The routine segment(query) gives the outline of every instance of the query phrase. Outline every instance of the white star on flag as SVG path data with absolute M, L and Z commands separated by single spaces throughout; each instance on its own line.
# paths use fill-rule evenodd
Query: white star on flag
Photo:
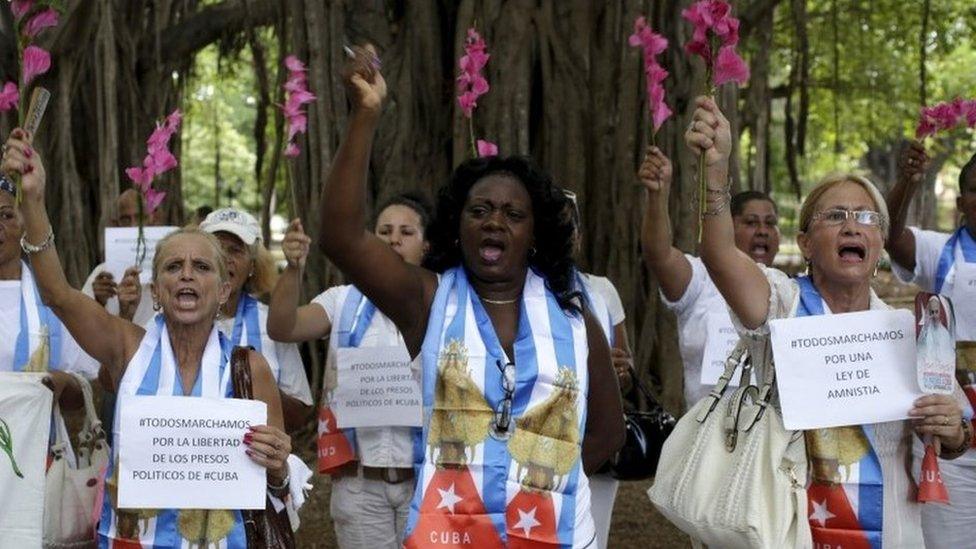
M 447 508 L 451 514 L 455 514 L 455 504 L 459 502 L 464 498 L 455 495 L 455 485 L 453 482 L 447 490 L 437 489 L 441 497 L 441 501 L 437 507 L 437 509 L 443 508 Z
M 826 500 L 820 503 L 814 500 L 813 502 L 814 509 L 813 513 L 809 517 L 810 520 L 815 520 L 820 521 L 821 527 L 825 527 L 826 521 L 837 516 L 829 512 L 827 508 Z
M 329 425 L 329 421 L 328 419 L 324 419 L 319 421 L 319 431 L 323 433 L 327 434 L 331 432 Z
M 525 512 L 521 509 L 517 509 L 520 519 L 513 527 L 513 531 L 515 529 L 522 528 L 525 537 L 530 537 L 531 529 L 542 524 L 535 518 L 537 507 L 533 507 L 529 512 Z

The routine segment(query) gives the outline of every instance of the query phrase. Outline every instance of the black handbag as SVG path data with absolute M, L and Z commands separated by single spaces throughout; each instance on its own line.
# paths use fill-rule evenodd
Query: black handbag
M 647 400 L 648 411 L 625 411 L 625 420 L 626 438 L 623 446 L 609 465 L 609 472 L 612 477 L 619 480 L 641 480 L 649 478 L 655 474 L 663 445 L 675 426 L 676 420 L 657 400 L 638 378 L 636 370 L 630 365 L 630 372 L 634 383 Z
M 293 531 L 286 511 L 276 512 L 270 499 L 266 499 L 266 510 L 242 510 L 247 545 L 248 549 L 294 549 L 296 545 Z M 249 362 L 250 347 L 237 346 L 233 349 L 231 363 L 231 376 L 235 398 L 253 399 L 253 390 Z

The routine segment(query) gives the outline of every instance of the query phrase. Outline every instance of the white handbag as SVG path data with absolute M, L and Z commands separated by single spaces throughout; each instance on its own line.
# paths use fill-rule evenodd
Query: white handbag
M 771 402 L 775 377 L 768 337 L 760 356 L 747 356 L 746 340 L 742 339 L 727 360 L 724 373 L 711 393 L 693 406 L 680 420 L 665 443 L 652 487 L 647 491 L 650 499 L 662 514 L 692 538 L 693 543 L 720 548 L 810 548 L 812 541 L 806 514 L 807 504 L 805 487 L 807 467 L 802 431 L 786 431 L 779 413 Z M 726 393 L 729 382 L 741 364 L 740 387 Z M 751 384 L 753 365 L 762 379 L 761 388 Z
M 73 451 L 69 440 L 65 438 L 64 419 L 56 403 L 53 411 L 55 438 L 51 447 L 52 461 L 46 476 L 44 520 L 44 547 L 48 549 L 76 549 L 96 547 L 95 526 L 101 511 L 96 506 L 102 489 L 109 456 L 104 432 L 94 406 L 91 387 L 88 381 L 74 373 L 82 390 L 84 398 L 85 416 L 84 425 L 79 435 L 79 446 L 75 459 L 70 459 L 69 453 Z

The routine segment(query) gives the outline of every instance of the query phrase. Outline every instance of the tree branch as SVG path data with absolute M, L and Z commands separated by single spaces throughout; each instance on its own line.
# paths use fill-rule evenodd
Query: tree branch
M 738 17 L 740 21 L 740 41 L 745 42 L 756 25 L 765 19 L 769 12 L 773 11 L 780 2 L 780 0 L 755 0 L 740 10 Z
M 280 8 L 280 0 L 254 0 L 249 4 L 244 0 L 228 0 L 222 3 L 205 8 L 183 21 L 162 31 L 161 62 L 165 65 L 183 61 L 197 51 L 216 41 L 223 35 L 241 32 L 247 25 L 262 26 L 272 24 L 275 15 Z M 140 53 L 140 59 L 150 59 L 154 57 L 147 44 Z

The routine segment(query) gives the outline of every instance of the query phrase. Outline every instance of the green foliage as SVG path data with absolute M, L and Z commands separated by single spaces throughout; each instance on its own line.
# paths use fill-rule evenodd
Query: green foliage
M 184 102 L 184 125 L 182 133 L 182 168 L 184 201 L 188 211 L 205 204 L 215 207 L 235 206 L 259 214 L 261 200 L 260 185 L 264 184 L 265 173 L 259 183 L 255 177 L 256 145 L 253 131 L 258 105 L 255 77 L 249 49 L 222 54 L 220 46 L 216 44 L 203 49 L 195 58 L 192 73 L 188 80 Z M 269 147 L 272 142 L 273 128 L 270 122 L 267 130 Z M 283 174 L 277 177 L 279 190 L 284 186 Z M 219 179 L 217 171 L 218 149 L 220 158 Z M 269 111 L 269 119 L 273 121 L 273 113 Z

